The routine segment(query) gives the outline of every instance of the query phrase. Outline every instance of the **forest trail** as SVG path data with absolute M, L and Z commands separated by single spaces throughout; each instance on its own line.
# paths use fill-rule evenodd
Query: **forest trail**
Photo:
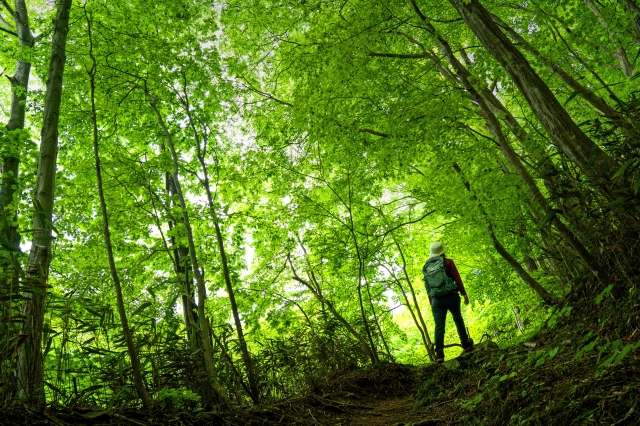
M 169 425 L 192 426 L 377 426 L 522 425 L 535 424 L 561 426 L 590 424 L 599 425 L 640 425 L 640 411 L 637 406 L 640 395 L 640 346 L 637 339 L 640 329 L 628 330 L 622 335 L 614 337 L 620 317 L 601 322 L 590 309 L 561 309 L 552 315 L 546 327 L 529 340 L 501 348 L 491 341 L 476 345 L 474 350 L 440 364 L 430 363 L 419 366 L 387 363 L 344 372 L 325 382 L 308 395 L 250 407 L 240 407 L 234 410 L 189 412 L 184 411 L 123 409 L 115 410 L 85 407 L 51 408 L 44 412 L 30 411 L 23 406 L 0 407 L 0 424 L 9 426 L 28 425 L 144 426 Z M 635 314 L 640 315 L 640 304 Z
M 410 396 L 385 399 L 373 399 L 358 405 L 352 405 L 349 411 L 341 415 L 336 413 L 335 419 L 326 418 L 324 423 L 319 421 L 318 424 L 336 425 L 365 426 L 414 425 L 418 424 L 423 425 L 441 423 L 444 420 L 426 419 L 428 409 L 414 410 L 412 407 L 414 402 Z

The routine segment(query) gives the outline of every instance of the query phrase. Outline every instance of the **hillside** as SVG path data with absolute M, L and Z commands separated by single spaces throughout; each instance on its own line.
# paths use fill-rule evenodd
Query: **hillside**
M 640 383 L 640 304 L 618 304 L 608 295 L 604 301 L 583 299 L 556 309 L 540 331 L 526 341 L 500 347 L 492 341 L 480 342 L 470 351 L 441 365 L 433 363 L 422 365 L 385 364 L 341 374 L 328 381 L 307 396 L 245 409 L 220 409 L 210 412 L 186 410 L 112 410 L 80 406 L 46 410 L 44 414 L 20 406 L 4 407 L 2 425 L 159 425 L 168 424 L 191 425 L 350 425 L 354 426 L 503 425 L 634 425 L 640 423 L 640 413 L 637 409 Z

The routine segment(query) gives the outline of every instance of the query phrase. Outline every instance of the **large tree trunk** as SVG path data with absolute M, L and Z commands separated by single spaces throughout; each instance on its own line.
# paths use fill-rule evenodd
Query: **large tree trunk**
M 591 140 L 575 123 L 541 78 L 537 74 L 521 53 L 500 30 L 484 7 L 476 0 L 449 0 L 486 49 L 505 69 L 539 120 L 551 137 L 554 144 L 588 176 L 597 184 L 606 181 L 620 168 L 619 164 Z M 608 199 L 612 198 L 608 190 L 599 185 L 600 189 Z
M 110 231 L 106 201 L 104 194 L 98 143 L 99 138 L 98 133 L 97 114 L 95 102 L 95 84 L 96 62 L 93 52 L 92 23 L 85 11 L 85 17 L 87 18 L 89 45 L 90 43 L 89 55 L 92 62 L 92 66 L 88 71 L 90 82 L 90 90 L 93 146 L 95 162 L 96 175 L 103 225 L 103 232 L 108 259 L 109 267 L 116 293 L 116 302 L 125 341 L 132 368 L 134 386 L 145 408 L 149 408 L 153 403 L 148 393 L 143 381 L 138 354 L 128 322 L 120 279 L 116 268 L 113 249 L 111 241 Z
M 414 8 L 432 34 L 437 38 L 441 50 L 455 72 L 458 80 L 462 83 L 471 98 L 480 108 L 479 114 L 484 118 L 488 130 L 497 140 L 503 154 L 517 170 L 536 201 L 546 213 L 553 210 L 537 186 L 535 182 L 502 132 L 500 125 L 493 110 L 497 110 L 514 128 L 514 132 L 521 138 L 526 139 L 525 135 L 517 122 L 494 95 L 486 87 L 482 89 L 483 97 L 470 82 L 471 74 L 455 56 L 448 42 L 441 36 L 420 11 L 414 1 L 412 0 Z M 606 286 L 611 282 L 610 277 L 605 269 L 590 253 L 573 233 L 560 219 L 556 214 L 552 214 L 551 221 L 558 231 L 581 258 L 602 284 Z M 494 245 L 501 255 L 506 252 L 499 242 L 493 236 Z M 451 72 L 447 71 L 442 74 L 450 78 L 455 78 Z M 489 234 L 493 235 L 493 229 L 488 229 Z M 523 275 L 525 281 L 534 284 Z M 432 62 L 437 60 L 430 55 Z
M 633 38 L 638 45 L 640 45 L 640 8 L 635 2 L 635 0 L 618 0 L 618 3 L 622 5 L 627 14 L 631 19 L 633 24 L 634 34 Z
M 15 134 L 6 139 L 14 141 L 4 146 L 0 152 L 0 174 L 2 178 L 0 182 L 0 235 L 8 245 L 7 250 L 16 253 L 20 251 L 20 236 L 15 225 L 16 215 L 16 204 L 14 198 L 18 183 L 20 159 L 20 138 Z M 31 63 L 23 60 L 18 60 L 13 77 L 8 77 L 12 90 L 12 94 L 9 119 L 6 126 L 7 132 L 19 131 L 24 129 L 26 110 L 26 103 Z M 16 0 L 12 16 L 15 23 L 20 46 L 32 48 L 34 41 L 30 28 L 27 8 L 24 0 Z M 9 278 L 13 283 L 12 287 L 17 289 L 18 271 L 18 264 L 14 257 L 11 264 L 0 264 L 5 271 L 10 271 Z M 0 284 L 7 278 L 0 277 Z
M 506 23 L 493 13 L 489 12 L 494 22 L 498 25 L 519 45 L 552 71 L 558 77 L 581 97 L 591 104 L 599 113 L 613 119 L 622 126 L 624 126 L 621 115 L 603 99 L 598 96 L 591 90 L 580 83 L 563 70 L 561 66 L 543 55 L 532 45 Z
M 52 43 L 52 55 L 50 60 L 46 90 L 41 136 L 40 155 L 34 199 L 37 211 L 34 216 L 32 245 L 26 271 L 27 276 L 24 285 L 30 289 L 24 296 L 22 313 L 25 319 L 22 334 L 27 337 L 19 353 L 17 374 L 18 378 L 18 396 L 28 402 L 41 405 L 45 403 L 42 352 L 41 347 L 44 316 L 44 304 L 51 258 L 52 216 L 54 197 L 57 156 L 59 115 L 62 96 L 62 86 L 64 67 L 66 58 L 65 52 L 70 10 L 73 0 L 59 0 Z

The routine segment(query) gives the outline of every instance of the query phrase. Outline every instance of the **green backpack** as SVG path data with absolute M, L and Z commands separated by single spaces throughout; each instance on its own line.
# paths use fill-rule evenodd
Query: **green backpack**
M 444 265 L 444 256 L 429 258 L 423 267 L 423 280 L 425 284 L 425 289 L 430 297 L 438 297 L 446 295 L 457 289 L 457 285 L 455 284 L 454 280 L 447 276 Z

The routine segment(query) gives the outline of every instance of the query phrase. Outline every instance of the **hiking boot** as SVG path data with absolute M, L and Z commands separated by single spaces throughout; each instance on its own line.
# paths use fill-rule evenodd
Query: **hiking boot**
M 444 350 L 442 349 L 440 350 L 436 350 L 436 362 L 439 363 L 443 363 L 444 361 Z
M 473 347 L 474 343 L 473 339 L 469 337 L 466 341 L 462 342 L 461 342 L 463 350 L 464 351 L 466 351 Z

